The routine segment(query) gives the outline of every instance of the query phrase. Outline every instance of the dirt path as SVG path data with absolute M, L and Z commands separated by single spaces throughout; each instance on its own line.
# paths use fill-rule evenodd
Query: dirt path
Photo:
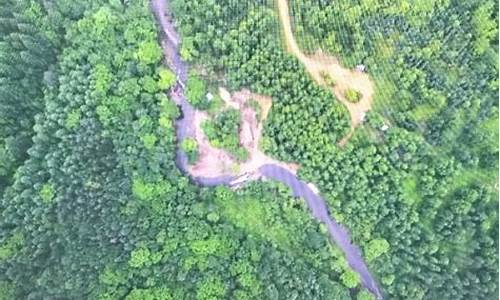
M 339 144 L 345 144 L 355 128 L 364 120 L 365 115 L 371 108 L 374 92 L 374 85 L 368 74 L 356 70 L 352 70 L 342 67 L 336 58 L 323 53 L 319 50 L 313 55 L 308 56 L 303 53 L 296 42 L 293 33 L 289 8 L 287 0 L 277 0 L 279 15 L 286 44 L 287 51 L 299 59 L 314 80 L 319 84 L 331 89 L 337 97 L 349 111 L 351 120 L 351 131 Z M 359 102 L 355 103 L 349 102 L 344 95 L 347 89 L 352 89 L 361 93 L 362 97 Z M 332 89 L 325 81 L 325 73 L 336 83 Z

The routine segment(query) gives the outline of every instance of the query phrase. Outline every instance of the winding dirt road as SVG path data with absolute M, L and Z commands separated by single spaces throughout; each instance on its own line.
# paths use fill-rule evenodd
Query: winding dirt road
M 351 121 L 351 132 L 338 144 L 345 144 L 355 128 L 363 122 L 366 113 L 371 109 L 374 92 L 374 85 L 368 74 L 356 70 L 352 70 L 342 67 L 338 60 L 334 57 L 330 56 L 319 51 L 313 55 L 308 56 L 303 53 L 295 40 L 291 23 L 291 17 L 287 0 L 276 0 L 283 33 L 287 51 L 295 56 L 304 66 L 314 80 L 319 84 L 332 90 L 338 99 L 349 110 Z M 347 100 L 344 95 L 348 89 L 352 89 L 361 93 L 362 97 L 359 102 L 353 103 Z M 325 74 L 328 74 L 335 83 L 333 88 L 329 86 L 325 80 Z
M 301 180 L 281 162 L 272 162 L 252 167 L 259 169 L 253 174 L 248 174 L 238 177 L 227 175 L 215 177 L 199 177 L 191 175 L 186 154 L 177 146 L 176 161 L 177 167 L 195 182 L 201 185 L 208 186 L 240 184 L 250 180 L 254 180 L 263 177 L 281 182 L 292 189 L 294 196 L 305 199 L 314 217 L 326 225 L 331 238 L 343 251 L 350 267 L 360 275 L 363 285 L 379 299 L 383 299 L 381 293 L 375 281 L 371 275 L 363 259 L 360 249 L 352 243 L 349 234 L 345 228 L 330 217 L 326 204 L 315 187 Z M 175 122 L 177 142 L 183 141 L 186 137 L 196 138 L 196 124 L 197 112 L 187 101 L 184 94 L 184 89 L 187 76 L 187 64 L 181 60 L 178 47 L 179 41 L 171 21 L 167 18 L 168 6 L 165 0 L 152 0 L 152 9 L 161 27 L 163 36 L 161 42 L 168 65 L 177 74 L 177 84 L 171 91 L 170 95 L 173 100 L 182 109 L 182 117 Z

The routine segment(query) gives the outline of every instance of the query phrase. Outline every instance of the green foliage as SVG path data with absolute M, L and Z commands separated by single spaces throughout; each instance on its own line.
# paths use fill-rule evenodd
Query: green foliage
M 132 189 L 133 195 L 146 204 L 150 205 L 153 210 L 157 213 L 162 213 L 166 208 L 165 196 L 169 194 L 172 190 L 172 187 L 170 183 L 164 180 L 155 182 L 147 182 L 141 179 L 135 178 L 132 184 Z
M 353 89 L 347 89 L 344 94 L 345 97 L 349 102 L 356 103 L 360 101 L 362 97 L 361 93 Z
M 204 240 L 195 240 L 190 244 L 190 248 L 195 255 L 207 256 L 205 255 L 225 255 L 229 254 L 230 248 L 226 241 L 216 237 L 215 237 Z
M 195 48 L 193 39 L 189 38 L 184 38 L 182 42 L 180 50 L 180 54 L 183 60 L 188 61 L 192 61 L 194 57 L 198 55 L 198 53 Z
M 167 119 L 168 120 L 176 119 L 179 115 L 179 110 L 176 104 L 165 96 L 161 98 L 160 104 L 161 112 L 161 117 L 163 117 Z
M 128 263 L 131 267 L 136 268 L 140 268 L 146 266 L 146 267 L 151 265 L 151 264 L 155 262 L 153 261 L 154 257 L 148 248 L 139 248 L 131 252 L 131 255 L 129 260 Z
M 54 198 L 56 193 L 53 184 L 47 183 L 43 185 L 39 193 L 40 198 L 41 198 L 44 203 L 48 204 L 52 202 Z
M 0 244 L 0 262 L 4 261 L 14 256 L 24 243 L 24 237 L 22 233 L 20 232 L 16 232 L 11 236 L 9 237 L 1 243 Z
M 418 182 L 416 178 L 414 177 L 410 177 L 402 181 L 401 186 L 403 197 L 407 204 L 411 205 L 412 204 L 416 204 L 422 200 L 419 193 L 418 186 Z
M 391 285 L 393 283 L 395 279 L 395 275 L 389 275 L 382 277 L 381 282 L 387 286 Z
M 362 290 L 357 294 L 356 299 L 359 300 L 374 300 L 376 299 L 375 296 L 368 291 L 366 290 Z
M 104 94 L 110 89 L 111 79 L 112 79 L 111 74 L 108 69 L 104 64 L 98 64 L 95 68 L 94 72 L 95 82 L 95 89 L 96 91 Z
M 162 55 L 162 51 L 160 47 L 157 42 L 151 41 L 145 41 L 140 44 L 137 52 L 137 56 L 138 60 L 142 63 L 149 64 L 157 64 L 160 60 Z
M 344 285 L 348 288 L 355 288 L 360 283 L 360 279 L 359 274 L 354 271 L 349 269 L 350 270 L 346 270 L 340 277 L 341 280 Z
M 474 12 L 472 18 L 472 25 L 474 29 L 475 37 L 474 45 L 474 49 L 477 54 L 482 54 L 489 48 L 491 43 L 498 34 L 498 24 L 492 16 L 495 9 L 493 2 L 485 2 L 478 7 Z
M 166 90 L 170 88 L 174 85 L 176 81 L 176 77 L 175 74 L 171 71 L 163 67 L 161 67 L 158 72 L 159 77 L 158 84 L 159 89 L 164 90 Z
M 125 300 L 173 300 L 174 298 L 172 297 L 168 288 L 160 288 L 140 289 L 134 288 L 125 298 Z
M 100 121 L 104 126 L 108 126 L 111 122 L 112 113 L 108 107 L 104 105 L 100 105 L 96 107 L 96 112 L 98 116 Z
M 196 75 L 192 74 L 188 77 L 187 84 L 185 93 L 188 101 L 195 107 L 199 109 L 206 109 L 208 104 L 206 97 L 207 89 L 205 82 Z
M 126 280 L 125 275 L 117 271 L 115 271 L 108 267 L 106 267 L 104 271 L 100 276 L 99 278 L 100 282 L 101 282 L 106 285 L 112 285 L 114 286 L 126 283 Z
M 216 198 L 217 203 L 223 207 L 223 214 L 236 225 L 247 230 L 253 234 L 258 235 L 270 240 L 284 248 L 289 248 L 288 244 L 293 236 L 293 232 L 288 232 L 288 230 L 282 226 L 283 221 L 274 223 L 276 217 L 269 214 L 266 206 L 262 202 L 252 198 L 242 199 L 238 202 L 233 199 L 226 199 Z
M 230 82 L 235 89 L 249 86 L 252 91 L 268 95 L 273 98 L 273 109 L 265 123 L 264 134 L 271 144 L 265 150 L 283 161 L 301 161 L 312 154 L 332 147 L 344 135 L 348 127 L 348 117 L 345 108 L 336 101 L 332 93 L 315 85 L 299 63 L 281 50 L 281 45 L 276 43 L 281 39 L 274 35 L 276 23 L 271 11 L 264 9 L 249 12 L 247 20 L 238 24 L 238 35 L 230 35 L 229 49 L 249 48 L 254 50 L 244 55 L 238 50 L 227 53 L 227 71 Z M 260 33 L 259 39 L 251 38 L 256 31 Z
M 29 86 L 16 84 L 15 89 L 30 96 L 26 105 L 14 105 L 1 101 L 12 111 L 25 110 L 22 123 L 33 132 L 22 132 L 32 143 L 16 146 L 3 140 L 7 136 L 1 135 L 0 149 L 11 149 L 15 152 L 30 148 L 18 162 L 24 162 L 20 168 L 11 163 L 19 177 L 0 182 L 9 184 L 8 193 L 0 201 L 0 237 L 9 259 L 0 262 L 0 281 L 13 283 L 11 299 L 42 298 L 54 299 L 87 297 L 93 299 L 103 297 L 123 299 L 134 286 L 147 286 L 139 278 L 134 284 L 128 281 L 134 276 L 128 263 L 131 251 L 137 247 L 140 239 L 148 239 L 163 224 L 154 223 L 152 231 L 148 229 L 154 216 L 161 220 L 166 219 L 168 202 L 183 198 L 190 202 L 194 197 L 191 189 L 175 168 L 174 128 L 159 125 L 161 116 L 167 125 L 178 112 L 175 106 L 161 104 L 162 98 L 156 95 L 157 89 L 142 85 L 143 78 L 152 80 L 157 86 L 159 64 L 162 53 L 157 41 L 157 35 L 148 5 L 142 2 L 129 3 L 125 6 L 115 1 L 109 5 L 92 0 L 81 2 L 57 2 L 50 6 L 50 11 L 44 11 L 45 5 L 40 6 L 38 22 L 44 26 L 31 26 L 29 21 L 19 19 L 20 27 L 38 37 L 25 42 L 36 42 L 33 53 L 25 56 L 35 68 L 26 66 L 14 59 L 11 63 L 31 73 Z M 13 248 L 3 239 L 23 231 L 24 242 Z M 152 247 L 149 266 L 161 259 L 161 252 Z M 46 30 L 54 40 L 47 44 L 42 44 L 46 34 L 40 30 Z M 24 119 L 36 105 L 36 118 L 29 120 Z M 179 197 L 169 180 L 179 187 L 186 187 Z M 99 278 L 106 268 L 113 271 L 117 278 L 107 273 Z M 5 6 L 17 14 L 12 4 Z M 6 23 L 2 22 L 0 29 L 4 33 Z M 17 74 L 17 80 L 20 84 L 24 79 Z M 25 51 L 17 46 L 16 53 Z M 133 190 L 134 178 L 142 178 L 136 182 Z M 2 19 L 6 16 L 2 5 Z M 58 46 L 50 50 L 52 43 Z M 43 51 L 48 45 L 50 52 Z
M 326 72 L 323 72 L 320 74 L 322 78 L 326 84 L 328 86 L 332 88 L 336 85 L 335 81 L 333 79 L 330 75 L 330 74 Z
M 375 259 L 383 254 L 387 253 L 389 251 L 390 247 L 389 243 L 384 239 L 374 239 L 367 243 L 365 247 L 364 251 L 366 259 L 369 263 Z
M 132 189 L 134 194 L 138 199 L 143 200 L 150 200 L 154 199 L 155 191 L 155 187 L 157 187 L 153 184 L 149 184 L 141 180 L 134 180 Z
M 237 110 L 231 108 L 220 112 L 215 116 L 213 120 L 208 120 L 202 123 L 201 126 L 212 146 L 225 149 L 241 162 L 248 158 L 248 151 L 241 146 L 239 140 L 239 135 L 241 120 L 241 113 Z
M 377 129 L 381 129 L 384 125 L 384 117 L 378 113 L 372 111 L 367 113 L 367 123 L 372 127 Z
M 80 110 L 76 109 L 75 109 L 68 114 L 65 123 L 65 125 L 67 129 L 73 129 L 77 128 L 80 123 L 81 115 L 81 114 Z
M 154 148 L 157 141 L 157 137 L 153 134 L 148 134 L 143 137 L 142 138 L 144 145 L 145 148 L 149 150 L 155 149 Z
M 210 278 L 203 281 L 199 286 L 197 290 L 196 299 L 199 300 L 214 300 L 224 298 L 226 291 L 226 287 L 223 282 L 220 278 Z
M 310 215 L 303 202 L 290 196 L 288 188 L 270 183 L 255 182 L 235 192 L 225 188 L 200 188 L 192 183 L 175 168 L 175 119 L 180 115 L 177 106 L 161 92 L 175 84 L 175 76 L 160 65 L 162 53 L 148 1 L 7 1 L 0 5 L 0 241 L 0 298 L 12 299 L 254 299 L 351 299 L 349 290 L 337 282 L 358 287 L 359 279 L 349 271 L 344 258 Z M 234 90 L 244 87 L 273 97 L 273 108 L 265 124 L 263 149 L 280 159 L 301 163 L 300 176 L 317 185 L 331 210 L 352 233 L 353 242 L 361 246 L 387 299 L 495 299 L 498 290 L 498 214 L 496 180 L 498 165 L 498 86 L 497 5 L 488 2 L 447 0 L 403 2 L 290 0 L 298 41 L 313 51 L 319 48 L 336 54 L 345 65 L 366 64 L 378 90 L 369 125 L 357 129 L 356 138 L 342 149 L 334 145 L 349 129 L 347 112 L 330 93 L 316 86 L 299 63 L 282 50 L 277 15 L 268 1 L 218 1 L 172 0 L 175 22 L 183 37 L 181 54 L 209 74 L 215 74 Z M 206 100 L 206 85 L 198 77 L 187 91 L 199 108 L 216 110 Z M 237 146 L 235 120 L 228 118 L 216 124 L 234 136 L 225 141 L 217 132 L 211 134 L 223 144 Z M 371 299 L 364 289 L 356 297 Z M 381 124 L 390 124 L 390 130 L 380 131 Z
M 9 300 L 14 298 L 14 287 L 13 285 L 3 281 L 0 281 L 0 300 Z
M 368 114 L 370 129 L 364 128 L 367 134 L 340 153 L 323 156 L 301 173 L 311 181 L 319 184 L 320 191 L 334 195 L 330 202 L 331 210 L 342 217 L 353 236 L 354 242 L 362 245 L 371 268 L 381 280 L 386 297 L 397 299 L 436 299 L 445 298 L 482 299 L 496 297 L 498 285 L 487 279 L 498 276 L 497 259 L 486 259 L 487 253 L 494 252 L 498 240 L 491 231 L 479 229 L 481 215 L 497 220 L 497 210 L 488 205 L 475 207 L 474 213 L 467 207 L 479 197 L 487 204 L 497 197 L 490 189 L 498 170 L 498 151 L 489 140 L 484 124 L 493 119 L 498 123 L 497 109 L 498 87 L 498 49 L 497 45 L 498 14 L 492 2 L 447 0 L 385 3 L 375 0 L 354 3 L 342 0 L 332 3 L 313 0 L 294 0 L 290 2 L 296 38 L 303 48 L 313 53 L 318 47 L 338 57 L 344 65 L 351 67 L 364 63 L 377 87 L 373 111 Z M 387 247 L 374 243 L 375 236 L 388 242 L 391 246 L 384 255 L 374 258 Z M 481 282 L 481 289 L 471 288 L 470 281 Z M 447 211 L 450 203 L 462 202 L 452 211 Z M 455 198 L 459 192 L 468 194 L 463 201 Z M 450 237 L 450 232 L 460 232 L 463 238 Z M 383 123 L 391 126 L 385 133 L 380 130 Z M 486 247 L 480 251 L 472 250 L 475 246 Z M 464 260 L 476 262 L 467 265 Z
M 346 109 L 337 102 L 331 93 L 314 85 L 312 81 L 298 61 L 282 51 L 279 41 L 276 16 L 263 0 L 244 4 L 237 7 L 230 3 L 220 3 L 216 4 L 187 2 L 181 3 L 176 1 L 177 5 L 173 5 L 186 38 L 195 38 L 194 44 L 199 54 L 198 62 L 219 71 L 224 70 L 230 88 L 235 90 L 245 87 L 255 92 L 272 96 L 273 100 L 273 109 L 265 123 L 264 134 L 267 138 L 266 151 L 280 159 L 288 161 L 299 161 L 310 154 L 326 148 L 330 151 L 333 146 L 348 130 L 348 117 Z M 206 25 L 213 22 L 212 18 L 199 12 L 209 10 L 214 15 L 224 16 L 226 22 L 215 30 L 206 30 Z M 236 155 L 244 159 L 244 151 Z
M 1 21 L 0 28 L 0 150 L 0 198 L 4 193 L 4 189 L 13 184 L 15 171 L 28 157 L 28 149 L 32 147 L 33 143 L 35 116 L 44 110 L 44 89 L 55 89 L 56 85 L 53 79 L 55 75 L 53 65 L 60 50 L 59 44 L 64 32 L 57 21 L 50 17 L 41 2 L 33 1 L 2 1 L 0 8 Z
M 149 76 L 145 76 L 147 77 L 142 78 L 141 82 L 144 89 L 146 91 L 149 93 L 153 94 L 159 90 L 159 87 L 157 81 L 154 80 L 153 77 Z
M 181 143 L 181 149 L 187 154 L 189 163 L 191 164 L 195 164 L 198 159 L 198 145 L 195 139 L 191 138 L 185 138 Z
M 226 188 L 219 188 L 216 195 L 215 202 L 220 209 L 221 216 L 251 235 L 270 242 L 278 248 L 302 257 L 311 264 L 319 268 L 325 268 L 330 275 L 340 272 L 345 262 L 343 257 L 339 255 L 338 250 L 330 248 L 326 231 L 322 232 L 320 226 L 310 220 L 308 212 L 304 210 L 305 203 L 291 197 L 288 190 L 283 186 L 275 184 L 265 185 L 255 183 L 233 195 Z

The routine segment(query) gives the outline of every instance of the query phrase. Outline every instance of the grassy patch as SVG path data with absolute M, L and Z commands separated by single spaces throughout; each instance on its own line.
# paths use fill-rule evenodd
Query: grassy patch
M 429 120 L 438 112 L 439 112 L 439 108 L 434 107 L 433 105 L 427 104 L 425 105 L 420 105 L 411 111 L 411 114 L 414 120 L 418 122 L 425 122 Z
M 282 248 L 291 250 L 292 246 L 290 237 L 294 236 L 293 232 L 289 231 L 285 225 L 279 222 L 273 217 L 273 213 L 277 208 L 270 203 L 263 202 L 258 199 L 249 196 L 229 201 L 221 201 L 217 198 L 216 201 L 217 205 L 221 208 L 222 215 L 238 227 L 243 228 L 253 235 L 259 236 L 265 239 L 273 242 Z
M 401 191 L 403 195 L 404 200 L 408 205 L 417 204 L 422 200 L 421 196 L 419 195 L 418 186 L 418 181 L 415 175 L 412 175 L 402 181 L 401 187 Z
M 498 182 L 498 176 L 495 174 L 492 175 L 491 171 L 486 170 L 482 169 L 462 169 L 454 176 L 450 182 L 449 191 L 451 192 L 463 187 L 476 183 L 479 183 L 492 189 L 495 189 L 495 183 Z

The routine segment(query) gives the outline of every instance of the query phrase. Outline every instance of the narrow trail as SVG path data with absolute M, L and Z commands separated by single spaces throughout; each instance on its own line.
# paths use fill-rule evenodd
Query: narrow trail
M 347 230 L 330 216 L 326 203 L 321 197 L 316 187 L 299 179 L 292 168 L 286 164 L 270 159 L 261 152 L 256 152 L 266 156 L 253 161 L 260 163 L 248 167 L 254 171 L 241 176 L 225 175 L 210 177 L 196 176 L 192 171 L 188 163 L 186 154 L 177 146 L 176 166 L 196 183 L 205 186 L 226 185 L 230 186 L 239 185 L 251 180 L 256 180 L 262 178 L 279 181 L 291 188 L 294 196 L 303 198 L 307 203 L 312 214 L 317 220 L 325 224 L 332 239 L 344 253 L 350 267 L 359 274 L 363 285 L 379 299 L 383 299 L 381 293 L 375 281 L 371 275 L 362 257 L 361 250 L 351 242 L 350 236 Z M 175 121 L 176 135 L 178 143 L 187 137 L 196 138 L 197 134 L 197 124 L 200 113 L 194 109 L 185 98 L 184 91 L 188 66 L 179 56 L 179 38 L 171 21 L 167 16 L 169 9 L 167 0 L 151 0 L 151 6 L 161 28 L 162 36 L 161 44 L 165 55 L 166 62 L 177 75 L 177 82 L 170 92 L 170 97 L 180 108 L 183 116 Z M 262 98 L 257 102 L 265 102 L 264 110 L 270 110 L 270 101 Z
M 365 115 L 371 108 L 373 100 L 374 90 L 374 85 L 368 74 L 356 70 L 352 70 L 342 67 L 337 59 L 319 51 L 313 55 L 308 56 L 303 53 L 297 43 L 294 36 L 291 23 L 291 16 L 287 0 L 276 0 L 283 33 L 286 45 L 287 51 L 295 56 L 304 66 L 313 79 L 319 84 L 324 86 L 332 90 L 337 98 L 349 111 L 351 122 L 351 132 L 344 137 L 339 143 L 341 145 L 347 143 L 355 128 L 363 122 Z M 352 103 L 345 98 L 345 92 L 350 89 L 361 93 L 362 96 L 358 103 Z M 329 86 L 325 79 L 325 75 L 328 75 L 335 83 L 333 87 Z

